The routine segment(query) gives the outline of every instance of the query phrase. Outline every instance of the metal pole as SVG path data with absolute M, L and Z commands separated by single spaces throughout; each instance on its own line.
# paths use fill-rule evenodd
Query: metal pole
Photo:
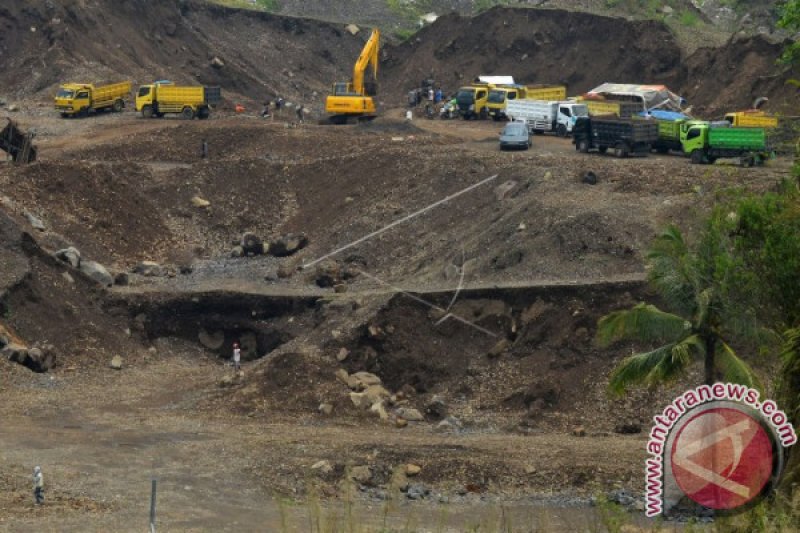
M 155 525 L 156 517 L 156 505 L 157 483 L 157 479 L 152 479 L 151 497 L 150 508 L 150 532 L 155 533 L 156 531 Z

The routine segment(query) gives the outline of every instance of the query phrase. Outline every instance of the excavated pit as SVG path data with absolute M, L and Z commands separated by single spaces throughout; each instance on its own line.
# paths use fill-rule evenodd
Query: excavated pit
M 245 361 L 258 359 L 301 334 L 313 320 L 318 298 L 261 296 L 223 292 L 205 294 L 158 296 L 141 296 L 115 300 L 110 306 L 125 307 L 134 329 L 142 332 L 150 341 L 165 337 L 181 338 L 198 343 L 215 355 L 230 359 L 233 342 L 239 342 L 242 347 L 242 357 Z

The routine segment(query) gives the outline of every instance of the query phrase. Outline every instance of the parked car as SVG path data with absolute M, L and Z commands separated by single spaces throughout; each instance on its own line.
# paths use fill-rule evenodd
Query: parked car
M 532 144 L 530 135 L 527 126 L 524 122 L 510 122 L 505 126 L 500 134 L 500 149 L 503 150 L 513 148 L 517 148 L 525 150 L 531 147 Z

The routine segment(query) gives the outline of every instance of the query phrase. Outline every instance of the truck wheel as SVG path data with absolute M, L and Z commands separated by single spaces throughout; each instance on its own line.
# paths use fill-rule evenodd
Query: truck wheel
M 112 109 L 113 112 L 117 112 L 117 113 L 121 111 L 124 105 L 123 101 L 121 99 L 117 99 L 113 104 Z
M 669 151 L 670 150 L 666 147 L 661 146 L 656 148 L 657 153 L 662 154 L 667 154 Z
M 194 117 L 194 112 L 191 108 L 187 106 L 188 107 L 184 107 L 181 113 L 182 118 L 188 120 L 192 120 Z
M 488 117 L 488 111 L 486 107 L 483 107 L 480 112 L 480 116 L 479 114 L 481 120 L 486 120 Z
M 578 150 L 582 153 L 588 153 L 589 149 L 588 141 L 584 140 L 580 140 L 578 144 Z
M 563 137 L 567 137 L 568 133 L 565 125 L 561 124 L 560 123 L 557 127 L 556 132 L 558 136 Z
M 148 105 L 147 105 L 143 107 L 141 111 L 143 119 L 144 118 L 152 118 L 154 114 L 152 106 Z
M 619 144 L 615 146 L 615 150 L 614 152 L 616 157 L 621 158 L 625 158 L 628 156 L 629 152 L 628 146 L 623 143 Z
M 604 154 L 607 152 L 608 147 L 606 146 L 599 146 L 598 149 L 599 153 Z
M 748 168 L 753 167 L 755 163 L 754 157 L 751 155 L 746 155 L 748 156 L 743 156 L 740 161 L 741 165 L 742 166 Z
M 699 149 L 696 149 L 692 151 L 690 156 L 692 164 L 702 164 L 704 160 L 704 156 L 703 151 Z

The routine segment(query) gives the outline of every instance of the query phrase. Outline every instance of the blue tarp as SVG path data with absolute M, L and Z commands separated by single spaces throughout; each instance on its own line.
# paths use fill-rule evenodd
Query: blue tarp
M 639 115 L 642 116 L 648 116 L 648 114 L 654 118 L 660 120 L 667 120 L 671 121 L 684 120 L 689 118 L 685 114 L 677 112 L 662 110 L 655 109 L 648 112 L 640 112 Z

